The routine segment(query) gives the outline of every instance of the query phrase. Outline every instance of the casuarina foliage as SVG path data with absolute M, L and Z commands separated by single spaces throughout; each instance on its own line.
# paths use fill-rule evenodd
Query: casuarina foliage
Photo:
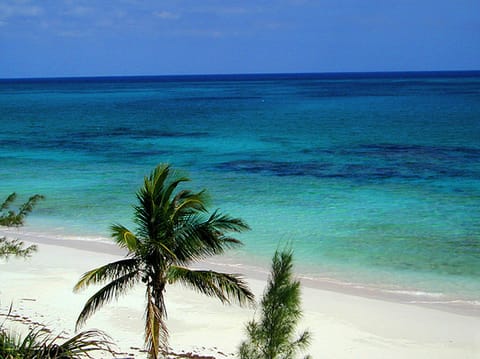
M 26 217 L 28 216 L 39 201 L 44 199 L 44 196 L 36 194 L 37 195 L 32 196 L 15 211 L 11 207 L 17 198 L 17 193 L 11 193 L 0 206 L 0 226 L 13 227 L 19 227 L 23 225 Z M 25 248 L 23 242 L 16 239 L 8 239 L 4 237 L 0 237 L 0 259 L 7 259 L 11 256 L 20 257 L 28 257 L 37 250 L 37 246 L 31 245 Z
M 302 315 L 300 297 L 300 281 L 293 279 L 293 251 L 278 251 L 274 254 L 271 272 L 265 292 L 261 301 L 261 309 L 259 321 L 252 320 L 248 323 L 246 328 L 248 339 L 242 343 L 239 349 L 239 355 L 241 359 L 294 359 L 299 352 L 306 350 L 310 342 L 311 335 L 307 330 L 297 336 L 296 327 Z

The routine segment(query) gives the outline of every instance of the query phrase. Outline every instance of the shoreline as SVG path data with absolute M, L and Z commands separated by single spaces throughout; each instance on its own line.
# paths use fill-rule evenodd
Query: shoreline
M 302 286 L 302 305 L 304 316 L 297 330 L 309 329 L 313 334 L 313 342 L 308 352 L 315 356 L 344 359 L 358 357 L 374 359 L 393 358 L 405 358 L 422 359 L 426 357 L 479 359 L 480 355 L 480 318 L 443 311 L 422 306 L 359 296 L 326 289 L 311 288 L 307 285 Z M 89 242 L 68 246 L 69 241 L 51 243 L 33 242 L 22 236 L 17 236 L 21 241 L 37 244 L 40 250 L 27 260 L 15 259 L 0 262 L 2 277 L 0 292 L 2 314 L 12 301 L 16 313 L 33 321 L 45 323 L 55 333 L 65 329 L 72 334 L 76 316 L 92 291 L 73 295 L 72 287 L 82 273 L 106 262 L 118 259 L 121 253 L 109 253 L 110 244 Z M 169 314 L 170 346 L 175 353 L 188 352 L 219 358 L 232 358 L 236 349 L 245 336 L 244 327 L 254 317 L 255 309 L 232 306 L 224 306 L 215 300 L 179 287 L 168 287 L 166 297 Z M 143 348 L 143 314 L 144 294 L 141 287 L 136 288 L 118 301 L 105 306 L 87 322 L 88 328 L 97 328 L 106 331 L 117 344 L 124 358 L 142 358 L 144 354 L 135 348 Z M 243 273 L 259 301 L 265 286 L 265 281 Z M 244 268 L 236 266 L 234 271 L 243 272 Z M 0 230 L 0 237 L 6 233 Z
M 301 282 L 303 286 L 313 289 L 328 291 L 370 299 L 387 301 L 389 302 L 419 306 L 467 316 L 480 317 L 480 297 L 477 301 L 455 300 L 443 300 L 440 296 L 430 293 L 405 290 L 393 290 L 371 286 L 365 283 L 346 283 L 336 279 L 305 276 L 300 273 L 296 276 Z M 13 237 L 36 244 L 44 244 L 64 247 L 105 254 L 122 256 L 127 253 L 106 238 L 85 240 L 79 239 L 62 239 L 51 235 L 32 232 L 26 232 L 19 228 L 12 228 L 0 227 L 0 236 Z M 240 263 L 231 256 L 226 255 L 219 257 L 214 257 L 200 263 L 194 264 L 193 268 L 201 268 L 214 269 L 218 271 L 237 272 L 245 277 L 266 282 L 269 272 L 269 268 L 250 264 Z

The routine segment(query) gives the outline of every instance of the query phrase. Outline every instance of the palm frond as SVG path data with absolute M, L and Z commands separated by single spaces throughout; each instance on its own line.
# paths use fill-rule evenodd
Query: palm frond
M 171 221 L 175 223 L 177 221 L 183 216 L 188 215 L 195 213 L 206 212 L 206 207 L 207 197 L 205 191 L 201 191 L 197 193 L 187 190 L 183 190 L 185 191 L 180 192 L 170 204 L 169 210 Z
M 175 242 L 171 245 L 180 264 L 185 265 L 194 260 L 203 259 L 210 256 L 222 254 L 228 249 L 235 248 L 242 245 L 242 242 L 234 238 L 224 235 L 224 229 L 232 228 L 237 232 L 249 227 L 243 227 L 243 221 L 215 214 L 205 221 L 202 217 L 193 215 L 184 218 L 176 228 L 174 233 L 175 237 Z
M 181 178 L 176 178 L 172 180 L 164 190 L 161 196 L 160 201 L 161 204 L 165 211 L 168 209 L 170 203 L 176 202 L 175 201 L 176 196 L 172 201 L 171 197 L 173 193 L 182 182 L 186 182 L 190 181 L 190 179 L 186 177 L 179 177 Z
M 87 301 L 78 318 L 76 324 L 76 330 L 85 323 L 85 321 L 101 307 L 113 299 L 117 299 L 121 295 L 133 286 L 140 278 L 139 271 L 133 271 L 114 280 L 103 287 Z
M 169 177 L 175 177 L 175 172 L 169 164 L 159 164 L 151 173 L 149 177 L 145 177 L 144 183 L 149 185 L 145 187 L 152 189 L 151 194 L 159 194 L 162 189 L 164 188 L 164 184 Z
M 83 274 L 79 281 L 78 281 L 74 287 L 74 292 L 78 292 L 83 289 L 90 285 L 96 284 L 100 284 L 104 283 L 109 280 L 116 279 L 131 273 L 135 273 L 139 271 L 139 261 L 135 258 L 128 258 L 113 262 L 112 262 L 100 267 L 89 271 Z
M 207 223 L 209 227 L 217 231 L 224 232 L 242 232 L 250 229 L 250 227 L 242 220 L 238 218 L 234 218 L 230 216 L 221 213 L 217 210 L 213 212 L 213 213 L 208 220 Z
M 41 324 L 36 324 L 32 327 L 23 335 L 14 332 L 5 328 L 5 322 L 10 319 L 12 307 L 11 305 L 4 322 L 0 323 L 0 358 L 5 359 L 70 359 L 93 358 L 92 353 L 108 353 L 113 354 L 113 344 L 110 338 L 104 332 L 97 330 L 91 330 L 82 332 L 62 342 L 63 338 L 60 334 L 56 336 L 52 336 L 50 330 Z
M 129 252 L 133 253 L 137 251 L 141 242 L 139 240 L 132 231 L 128 230 L 126 227 L 119 224 L 115 224 L 110 227 L 111 231 L 111 236 L 119 247 L 127 249 Z
M 65 359 L 70 358 L 74 359 L 87 358 L 95 358 L 91 354 L 99 352 L 113 354 L 113 344 L 108 336 L 104 332 L 97 330 L 87 330 L 79 333 L 62 343 L 58 344 L 59 335 L 51 340 L 48 336 L 39 343 L 35 358 L 56 359 Z
M 138 235 L 144 238 L 147 238 L 153 235 L 156 236 L 156 233 L 162 224 L 159 224 L 155 217 L 155 210 L 156 212 L 155 204 L 149 194 L 138 193 L 137 196 L 140 205 L 134 206 L 135 213 L 134 218 L 135 223 L 138 224 Z
M 180 208 L 183 203 L 189 200 L 196 201 L 202 205 L 198 207 L 194 206 L 198 211 L 203 212 L 205 211 L 206 206 L 209 202 L 209 198 L 206 191 L 204 190 L 196 193 L 190 190 L 183 189 L 183 190 L 178 191 L 174 198 L 170 201 L 170 205 L 169 212 L 171 214 L 172 220 L 178 219 L 178 215 L 176 216 L 174 215 L 175 211 L 179 214 L 184 213 Z
M 159 199 L 155 199 L 153 194 L 144 189 L 141 189 L 146 193 L 139 193 L 137 196 L 140 204 L 134 207 L 135 211 L 134 221 L 138 224 L 137 234 L 144 239 L 148 239 L 154 241 L 163 236 L 171 231 L 172 226 L 164 211 Z
M 23 336 L 17 333 L 8 330 L 1 326 L 0 331 L 0 358 L 13 359 L 25 359 L 34 358 L 35 354 L 36 354 L 37 344 L 42 333 L 40 329 L 42 327 L 33 328 L 27 332 L 27 334 Z
M 239 275 L 233 274 L 221 273 L 213 271 L 199 270 L 191 270 L 187 268 L 176 266 L 171 266 L 167 273 L 167 280 L 171 283 L 179 282 L 186 286 L 206 295 L 217 298 L 223 303 L 229 304 L 235 302 L 241 305 L 254 304 L 254 296 L 246 284 Z

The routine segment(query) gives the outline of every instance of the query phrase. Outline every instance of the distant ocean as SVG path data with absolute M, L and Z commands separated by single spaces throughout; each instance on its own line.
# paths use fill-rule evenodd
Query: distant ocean
M 132 205 L 142 180 L 158 163 L 167 162 L 187 173 L 193 180 L 187 185 L 193 189 L 208 188 L 212 203 L 211 207 L 245 219 L 253 229 L 240 237 L 246 246 L 232 254 L 232 260 L 253 267 L 267 267 L 274 250 L 287 244 L 293 247 L 299 275 L 318 281 L 406 296 L 411 301 L 468 305 L 480 309 L 480 72 L 441 72 L 437 73 L 387 73 L 247 75 L 0 80 L 0 199 L 15 190 L 24 197 L 36 193 L 44 194 L 47 198 L 29 219 L 25 232 L 67 239 L 99 240 L 107 238 L 109 225 L 115 222 L 132 225 Z

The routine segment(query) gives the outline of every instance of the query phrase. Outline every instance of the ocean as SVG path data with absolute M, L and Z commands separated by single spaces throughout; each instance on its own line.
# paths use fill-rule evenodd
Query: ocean
M 311 281 L 334 283 L 347 288 L 357 288 L 401 296 L 407 301 L 465 305 L 480 311 L 480 72 L 409 73 L 295 74 L 37 79 L 0 80 L 0 199 L 15 191 L 24 199 L 37 192 L 46 196 L 28 220 L 23 232 L 63 239 L 108 240 L 110 225 L 117 222 L 131 226 L 135 194 L 145 176 L 159 163 L 169 163 L 192 178 L 187 187 L 195 190 L 206 188 L 211 196 L 211 208 L 242 218 L 253 228 L 239 237 L 246 245 L 231 253 L 230 261 L 241 263 L 251 269 L 267 268 L 275 250 L 287 246 L 293 247 L 298 275 Z

